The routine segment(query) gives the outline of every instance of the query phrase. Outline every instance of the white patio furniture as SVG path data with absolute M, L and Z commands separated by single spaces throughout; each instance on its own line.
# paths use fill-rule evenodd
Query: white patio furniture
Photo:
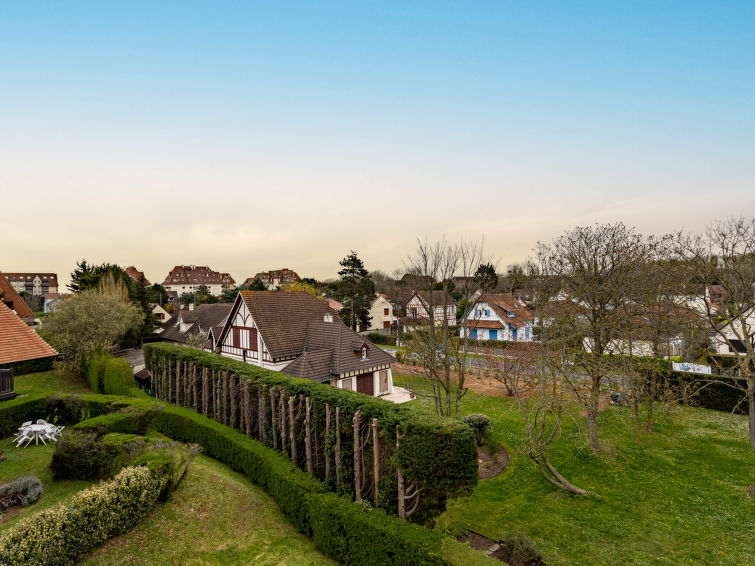
M 18 447 L 25 442 L 24 446 L 28 446 L 33 439 L 37 446 L 40 440 L 45 444 L 47 440 L 57 441 L 56 437 L 64 427 L 58 427 L 41 419 L 36 424 L 31 422 L 23 424 L 19 429 L 19 435 L 16 439 Z

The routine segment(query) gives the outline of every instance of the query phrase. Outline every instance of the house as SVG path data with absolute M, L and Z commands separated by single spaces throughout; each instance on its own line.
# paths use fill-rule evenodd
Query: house
M 32 295 L 36 295 L 41 296 L 47 293 L 54 293 L 58 292 L 58 287 L 57 274 L 53 273 L 4 273 L 4 276 L 18 293 L 26 292 Z
M 58 293 L 48 293 L 42 296 L 44 300 L 43 309 L 46 314 L 54 311 L 61 302 L 65 296 Z
M 225 291 L 233 289 L 235 287 L 236 283 L 232 276 L 228 273 L 220 273 L 221 281 L 221 291 Z
M 175 291 L 179 296 L 184 293 L 193 293 L 197 291 L 200 286 L 205 286 L 209 290 L 209 294 L 215 296 L 221 295 L 223 290 L 223 279 L 220 273 L 211 269 L 207 266 L 185 265 L 178 265 L 173 268 L 165 279 L 162 284 L 167 291 Z
M 420 275 L 409 273 L 405 273 L 398 282 L 400 286 L 414 291 L 422 289 L 431 289 L 435 281 L 433 277 L 428 275 Z
M 0 301 L 0 368 L 7 369 L 29 362 L 54 358 L 58 353 L 51 347 L 11 309 L 4 302 Z M 7 375 L 2 375 L 0 381 L 0 400 L 14 397 L 12 378 Z M 3 371 L 0 375 L 8 373 Z
M 325 298 L 324 300 L 327 306 L 336 312 L 340 312 L 343 307 L 343 304 L 336 300 L 332 298 Z
M 752 341 L 751 346 L 755 348 L 755 305 L 747 309 L 743 309 L 743 316 L 735 320 L 729 321 L 724 323 L 718 327 L 712 338 L 713 346 L 717 354 L 735 356 L 745 354 L 747 350 L 746 340 Z
M 305 379 L 321 382 L 375 396 L 393 392 L 391 368 L 394 358 L 343 324 L 325 302 L 304 292 L 277 293 L 266 291 L 241 291 L 237 296 L 227 320 L 216 341 L 215 351 L 224 356 Z
M 301 279 L 297 273 L 290 269 L 286 268 L 258 273 L 253 277 L 248 278 L 243 284 L 243 286 L 247 287 L 251 286 L 256 279 L 259 279 L 265 286 L 267 290 L 276 290 L 277 288 L 290 283 L 295 283 L 301 281 Z
M 152 313 L 154 314 L 157 320 L 161 323 L 166 322 L 171 316 L 160 304 L 156 303 L 150 303 Z
M 188 309 L 179 311 L 166 322 L 164 330 L 159 335 L 159 339 L 163 341 L 184 344 L 198 334 L 203 335 L 205 340 L 210 339 L 210 329 L 223 325 L 227 318 L 232 305 L 221 303 L 214 304 L 203 304 L 196 308 L 192 306 Z
M 400 321 L 406 330 L 420 327 L 428 324 L 431 310 L 436 324 L 442 324 L 445 318 L 450 326 L 456 326 L 456 301 L 449 295 L 440 289 L 439 291 L 415 291 L 406 302 L 405 307 L 405 317 Z
M 370 321 L 369 331 L 390 332 L 392 325 L 395 325 L 396 319 L 393 306 L 385 294 L 377 293 L 370 307 L 369 313 L 371 318 Z
M 498 294 L 483 294 L 465 313 L 460 324 L 460 336 L 466 336 L 479 340 L 501 340 L 519 342 L 529 342 L 534 340 L 533 326 L 534 320 L 533 314 L 528 310 L 523 302 L 510 293 L 500 293 Z
M 145 286 L 150 286 L 151 284 L 144 275 L 144 273 L 133 266 L 130 266 L 124 269 L 125 273 L 131 277 L 134 281 L 138 283 L 143 280 Z
M 19 295 L 15 287 L 6 279 L 5 274 L 0 273 L 0 301 L 21 318 L 30 320 L 34 318 L 33 313 L 24 300 Z

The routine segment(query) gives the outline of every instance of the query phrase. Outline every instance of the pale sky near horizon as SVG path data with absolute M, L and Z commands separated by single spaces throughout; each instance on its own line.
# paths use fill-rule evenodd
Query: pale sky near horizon
M 500 267 L 525 258 L 535 244 L 576 225 L 620 220 L 650 234 L 695 227 L 730 214 L 755 216 L 755 2 L 416 2 L 183 2 L 0 2 L 0 189 L 4 213 L 0 219 L 0 271 L 54 271 L 64 284 L 78 259 L 138 266 L 153 281 L 161 281 L 175 264 L 206 264 L 241 281 L 259 271 L 289 266 L 303 276 L 334 278 L 340 260 L 353 248 L 371 269 L 394 270 L 415 247 L 417 237 L 481 240 Z

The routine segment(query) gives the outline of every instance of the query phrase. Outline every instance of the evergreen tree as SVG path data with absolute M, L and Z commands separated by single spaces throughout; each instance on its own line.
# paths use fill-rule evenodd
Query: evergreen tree
M 345 305 L 340 314 L 345 324 L 354 330 L 360 329 L 365 330 L 369 327 L 371 318 L 369 310 L 375 295 L 375 285 L 364 266 L 362 261 L 353 249 L 339 264 L 343 267 L 338 273 L 340 280 L 337 285 L 336 298 Z
M 482 263 L 477 269 L 474 276 L 475 282 L 485 293 L 493 290 L 498 286 L 498 277 L 494 266 L 489 263 Z

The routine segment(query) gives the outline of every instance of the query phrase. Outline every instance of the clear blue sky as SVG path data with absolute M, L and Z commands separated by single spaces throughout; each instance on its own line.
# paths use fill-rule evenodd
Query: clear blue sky
M 418 236 L 483 237 L 502 266 L 525 257 L 534 244 L 576 224 L 622 220 L 650 233 L 695 226 L 730 213 L 755 215 L 755 2 L 500 2 L 2 2 L 0 12 L 0 192 L 19 196 L 22 210 L 0 221 L 0 271 L 41 270 L 68 274 L 77 258 L 137 265 L 158 280 L 176 263 L 205 263 L 242 279 L 259 270 L 287 266 L 317 277 L 334 276 L 339 258 L 356 248 L 370 269 L 398 267 Z

